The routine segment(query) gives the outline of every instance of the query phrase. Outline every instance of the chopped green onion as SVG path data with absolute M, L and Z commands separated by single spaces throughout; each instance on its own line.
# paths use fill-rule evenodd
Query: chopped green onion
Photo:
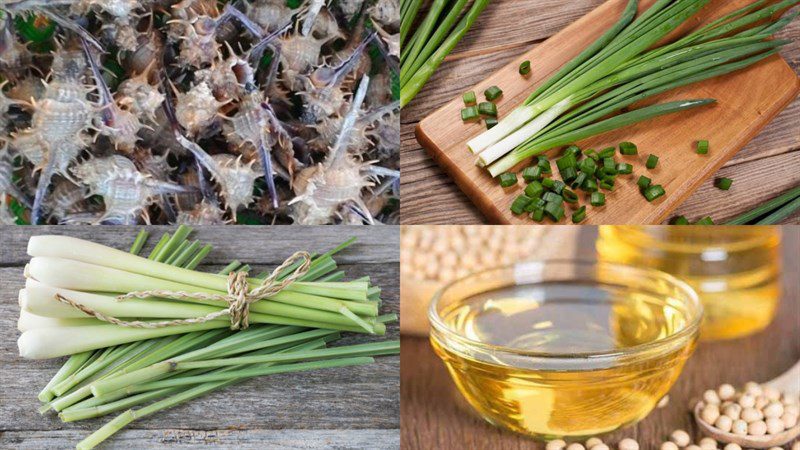
M 566 185 L 565 183 L 559 180 L 554 180 L 552 188 L 553 191 L 558 194 L 561 194 Z
M 507 172 L 499 176 L 500 185 L 505 188 L 513 186 L 517 184 L 517 178 L 515 173 Z
M 491 129 L 492 128 L 498 124 L 498 120 L 496 118 L 492 117 L 487 117 L 485 120 L 485 122 L 487 129 Z
M 616 175 L 617 172 L 616 167 L 615 160 L 611 157 L 606 157 L 604 158 L 603 159 L 603 173 L 607 175 Z
M 592 178 L 588 178 L 584 183 L 581 188 L 586 192 L 595 192 L 598 190 L 598 186 L 597 182 L 593 179 Z
M 670 219 L 670 224 L 675 225 L 689 225 L 690 223 L 686 217 L 681 215 L 676 217 L 671 220 Z
M 537 209 L 543 209 L 546 204 L 546 202 L 541 198 L 534 198 L 531 203 L 527 206 L 525 207 L 525 211 L 530 213 L 533 212 Z
M 614 156 L 616 152 L 616 148 L 614 147 L 609 147 L 602 150 L 598 153 L 599 158 L 602 159 L 609 158 Z
M 522 176 L 525 181 L 529 183 L 533 181 L 540 181 L 543 176 L 541 167 L 537 166 L 532 166 L 524 168 L 522 172 Z
M 607 178 L 609 179 L 604 179 L 599 182 L 599 187 L 605 190 L 613 191 L 615 183 L 613 178 Z
M 764 203 L 756 208 L 741 215 L 725 223 L 725 225 L 741 225 L 748 224 L 762 216 L 775 210 L 790 202 L 794 199 L 800 197 L 800 185 Z
M 526 208 L 533 200 L 525 195 L 519 195 L 513 202 L 510 208 L 512 212 L 516 215 L 522 214 Z
M 575 211 L 572 216 L 572 222 L 576 224 L 582 222 L 586 217 L 586 206 L 582 206 L 576 210 Z
M 718 189 L 725 190 L 725 191 L 729 190 L 732 185 L 733 181 L 732 179 L 723 177 L 716 180 L 715 179 L 714 186 L 718 188 Z
M 620 154 L 623 155 L 634 155 L 638 154 L 638 147 L 634 144 L 630 142 L 623 142 L 619 144 Z
M 645 176 L 640 176 L 638 180 L 637 179 L 637 184 L 639 188 L 643 190 L 649 187 L 651 183 L 651 179 Z
M 574 204 L 578 202 L 578 196 L 574 191 L 565 188 L 562 192 L 562 196 L 565 202 Z
M 543 172 L 543 173 L 548 174 L 552 173 L 552 170 L 550 162 L 547 156 L 541 155 L 538 158 L 538 160 L 537 165 L 542 168 Z
M 532 181 L 525 189 L 525 195 L 531 198 L 540 198 L 544 192 L 544 188 L 542 184 L 537 181 Z
M 597 207 L 606 205 L 605 204 L 605 194 L 604 194 L 600 192 L 593 192 L 590 197 L 590 203 L 591 205 Z
M 461 110 L 461 119 L 465 122 L 478 120 L 480 119 L 480 115 L 477 107 L 471 106 Z
M 521 63 L 519 67 L 519 74 L 525 76 L 531 73 L 531 61 L 527 60 L 522 63 Z
M 563 197 L 560 195 L 554 192 L 547 192 L 543 195 L 542 199 L 548 203 L 555 202 L 559 204 L 563 203 Z
M 549 189 L 554 189 L 556 180 L 549 178 L 545 178 L 541 180 L 542 185 L 546 188 Z
M 482 115 L 490 116 L 492 117 L 496 117 L 498 113 L 497 108 L 495 104 L 490 102 L 481 102 L 478 106 L 478 112 Z
M 563 219 L 565 215 L 565 211 L 560 202 L 548 202 L 545 207 L 544 211 L 553 221 L 558 222 Z
M 470 91 L 463 94 L 463 101 L 466 106 L 473 106 L 477 103 L 477 99 L 476 95 L 474 91 Z
M 665 195 L 665 189 L 660 185 L 650 185 L 645 189 L 643 193 L 648 202 L 651 202 L 660 197 Z
M 537 208 L 532 212 L 531 217 L 534 221 L 539 222 L 543 221 L 545 212 L 544 208 Z
M 649 155 L 647 160 L 646 163 L 646 168 L 648 169 L 652 169 L 656 168 L 657 165 L 659 160 L 658 156 L 652 154 L 650 155 Z
M 584 185 L 584 184 L 588 178 L 588 174 L 582 172 L 577 175 L 577 176 L 570 184 L 570 186 L 574 189 L 580 188 L 580 187 Z
M 702 140 L 697 142 L 697 147 L 696 152 L 699 154 L 707 154 L 709 150 L 709 141 L 705 140 Z
M 567 183 L 571 183 L 573 180 L 577 178 L 577 172 L 575 168 L 576 167 L 568 167 L 561 171 L 561 173 L 562 179 Z
M 618 174 L 631 174 L 633 170 L 633 166 L 630 164 L 624 163 L 620 163 L 616 165 L 616 170 Z
M 579 147 L 574 145 L 571 145 L 564 150 L 564 155 L 568 154 L 572 154 L 575 158 L 576 160 L 580 158 L 582 154 L 582 153 Z
M 590 158 L 585 158 L 579 162 L 578 166 L 580 171 L 590 176 L 594 176 L 597 168 L 597 165 L 594 159 Z
M 589 150 L 584 151 L 584 155 L 590 158 L 596 162 L 600 160 L 600 156 L 596 151 L 592 149 L 587 149 Z
M 695 222 L 695 225 L 714 225 L 714 223 L 711 217 L 707 216 Z
M 491 86 L 493 87 L 488 88 L 484 93 L 486 99 L 490 101 L 493 101 L 497 99 L 502 96 L 503 92 L 500 88 L 496 86 Z

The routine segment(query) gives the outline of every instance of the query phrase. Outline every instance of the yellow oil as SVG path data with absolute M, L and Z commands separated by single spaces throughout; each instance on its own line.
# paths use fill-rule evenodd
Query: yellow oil
M 454 334 L 481 344 L 477 346 L 454 340 L 441 333 L 432 334 L 433 347 L 446 364 L 461 393 L 480 415 L 493 424 L 536 437 L 588 436 L 613 430 L 644 418 L 667 392 L 677 378 L 685 361 L 694 349 L 695 340 L 692 336 L 665 346 L 653 345 L 651 350 L 630 353 L 632 347 L 655 343 L 688 327 L 687 311 L 666 299 L 635 292 L 621 287 L 612 290 L 579 285 L 561 289 L 557 285 L 544 288 L 519 286 L 498 289 L 453 303 L 440 312 L 441 319 Z M 553 356 L 533 357 L 523 356 L 519 352 L 532 352 Z M 595 353 L 593 357 L 577 355 Z
M 730 226 L 649 227 L 604 226 L 600 228 L 600 238 L 597 245 L 600 260 L 661 270 L 682 279 L 696 290 L 705 308 L 701 338 L 707 340 L 738 338 L 760 331 L 770 323 L 775 313 L 780 296 L 780 230 L 776 227 Z

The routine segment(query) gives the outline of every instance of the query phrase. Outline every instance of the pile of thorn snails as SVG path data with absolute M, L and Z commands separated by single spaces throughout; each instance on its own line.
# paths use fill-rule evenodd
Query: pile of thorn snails
M 5 0 L 0 11 L 0 222 L 105 224 L 178 223 L 201 225 L 236 223 L 287 224 L 396 224 L 399 216 L 399 104 L 396 84 L 399 56 L 400 0 Z

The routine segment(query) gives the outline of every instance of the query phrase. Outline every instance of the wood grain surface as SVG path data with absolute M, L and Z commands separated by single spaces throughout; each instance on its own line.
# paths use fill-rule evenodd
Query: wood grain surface
M 666 407 L 654 410 L 647 418 L 635 425 L 602 437 L 606 442 L 615 443 L 626 437 L 637 439 L 643 450 L 655 450 L 673 430 L 681 428 L 695 435 L 697 430 L 690 415 L 689 406 L 704 390 L 727 382 L 739 386 L 750 380 L 761 382 L 769 380 L 789 369 L 800 357 L 800 285 L 797 281 L 800 273 L 800 227 L 784 227 L 783 293 L 779 310 L 773 323 L 765 330 L 753 336 L 735 340 L 718 342 L 701 342 L 669 394 L 670 400 Z M 442 362 L 434 353 L 427 339 L 404 337 L 401 346 L 401 392 L 402 448 L 406 450 L 427 449 L 517 449 L 544 450 L 544 445 L 522 436 L 493 427 L 475 415 L 456 390 Z M 595 233 L 595 229 L 587 227 L 585 233 Z
M 376 357 L 376 363 L 364 366 L 256 378 L 237 386 L 202 397 L 134 423 L 108 441 L 102 448 L 242 448 L 246 449 L 299 448 L 399 448 L 399 356 Z M 60 366 L 61 360 L 25 360 L 17 356 L 17 292 L 23 286 L 22 267 L 26 260 L 25 249 L 28 236 L 42 234 L 66 234 L 121 248 L 129 247 L 139 227 L 0 227 L 0 408 L 0 449 L 49 449 L 70 448 L 113 416 L 63 425 L 54 415 L 39 416 L 36 395 Z M 215 246 L 206 262 L 197 270 L 216 271 L 233 259 L 251 264 L 253 271 L 270 270 L 297 250 L 324 251 L 355 235 L 359 241 L 336 257 L 349 279 L 369 275 L 382 289 L 382 313 L 399 311 L 399 278 L 398 227 L 209 227 L 200 229 L 191 236 Z M 169 227 L 149 227 L 151 237 L 146 252 Z M 374 339 L 361 335 L 349 334 L 342 343 L 369 341 Z M 389 324 L 386 339 L 398 339 L 398 324 Z
M 451 178 L 445 174 L 420 146 L 414 136 L 414 129 L 422 118 L 455 98 L 485 78 L 493 69 L 518 59 L 522 53 L 540 44 L 602 3 L 602 0 L 576 0 L 567 2 L 554 0 L 531 0 L 519 1 L 495 0 L 415 100 L 404 108 L 401 118 L 402 162 L 402 224 L 424 223 L 439 224 L 497 222 L 496 217 L 486 216 L 473 206 L 469 196 L 463 195 Z M 800 103 L 796 100 L 774 119 L 762 133 L 706 180 L 700 183 L 697 191 L 686 198 L 674 213 L 693 218 L 710 215 L 718 222 L 731 218 L 800 183 L 800 175 L 788 169 L 800 159 Z M 795 41 L 782 50 L 782 55 L 796 72 L 800 66 L 800 25 L 795 21 L 778 36 Z M 725 193 L 713 187 L 713 178 L 725 176 L 735 179 L 734 187 Z M 785 223 L 800 223 L 800 213 L 786 219 Z M 729 3 L 715 0 L 713 6 Z M 665 150 L 653 150 L 661 156 Z M 750 189 L 756 183 L 759 189 Z

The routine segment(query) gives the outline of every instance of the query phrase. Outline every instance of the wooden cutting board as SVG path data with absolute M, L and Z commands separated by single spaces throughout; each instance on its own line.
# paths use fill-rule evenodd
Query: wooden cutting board
M 710 176 L 753 138 L 783 109 L 796 98 L 800 90 L 800 81 L 790 66 L 776 55 L 742 71 L 681 88 L 643 101 L 631 108 L 681 99 L 716 98 L 716 104 L 658 118 L 578 142 L 579 147 L 601 149 L 629 140 L 639 146 L 638 156 L 616 156 L 617 161 L 634 164 L 634 175 L 619 175 L 614 192 L 606 192 L 606 206 L 598 208 L 590 206 L 585 194 L 581 193 L 581 204 L 587 205 L 587 219 L 581 224 L 659 224 Z M 459 96 L 421 121 L 415 131 L 418 141 L 455 181 L 460 188 L 494 224 L 536 224 L 524 215 L 515 217 L 508 208 L 525 187 L 521 177 L 517 187 L 504 189 L 484 170 L 474 166 L 475 156 L 467 149 L 466 142 L 484 130 L 485 124 L 465 124 L 459 119 L 463 103 Z M 535 48 L 527 52 L 472 88 L 481 100 L 486 88 L 497 84 L 505 94 L 497 103 L 501 118 L 523 101 L 533 89 L 589 45 L 617 21 L 628 0 L 610 0 Z M 713 1 L 667 39 L 682 35 L 701 25 L 750 3 L 746 0 Z M 668 194 L 649 204 L 638 191 L 636 181 L 641 173 L 664 187 Z M 696 140 L 709 140 L 711 149 L 707 155 L 697 155 L 694 150 Z M 527 79 L 519 76 L 518 67 L 525 60 L 531 60 L 533 72 Z M 649 170 L 643 166 L 651 152 L 660 158 L 657 169 Z M 640 12 L 651 6 L 656 0 L 641 0 Z M 713 214 L 715 205 L 708 205 L 708 214 Z M 552 157 L 558 154 L 558 149 L 547 153 Z M 564 222 L 570 221 L 570 208 Z

